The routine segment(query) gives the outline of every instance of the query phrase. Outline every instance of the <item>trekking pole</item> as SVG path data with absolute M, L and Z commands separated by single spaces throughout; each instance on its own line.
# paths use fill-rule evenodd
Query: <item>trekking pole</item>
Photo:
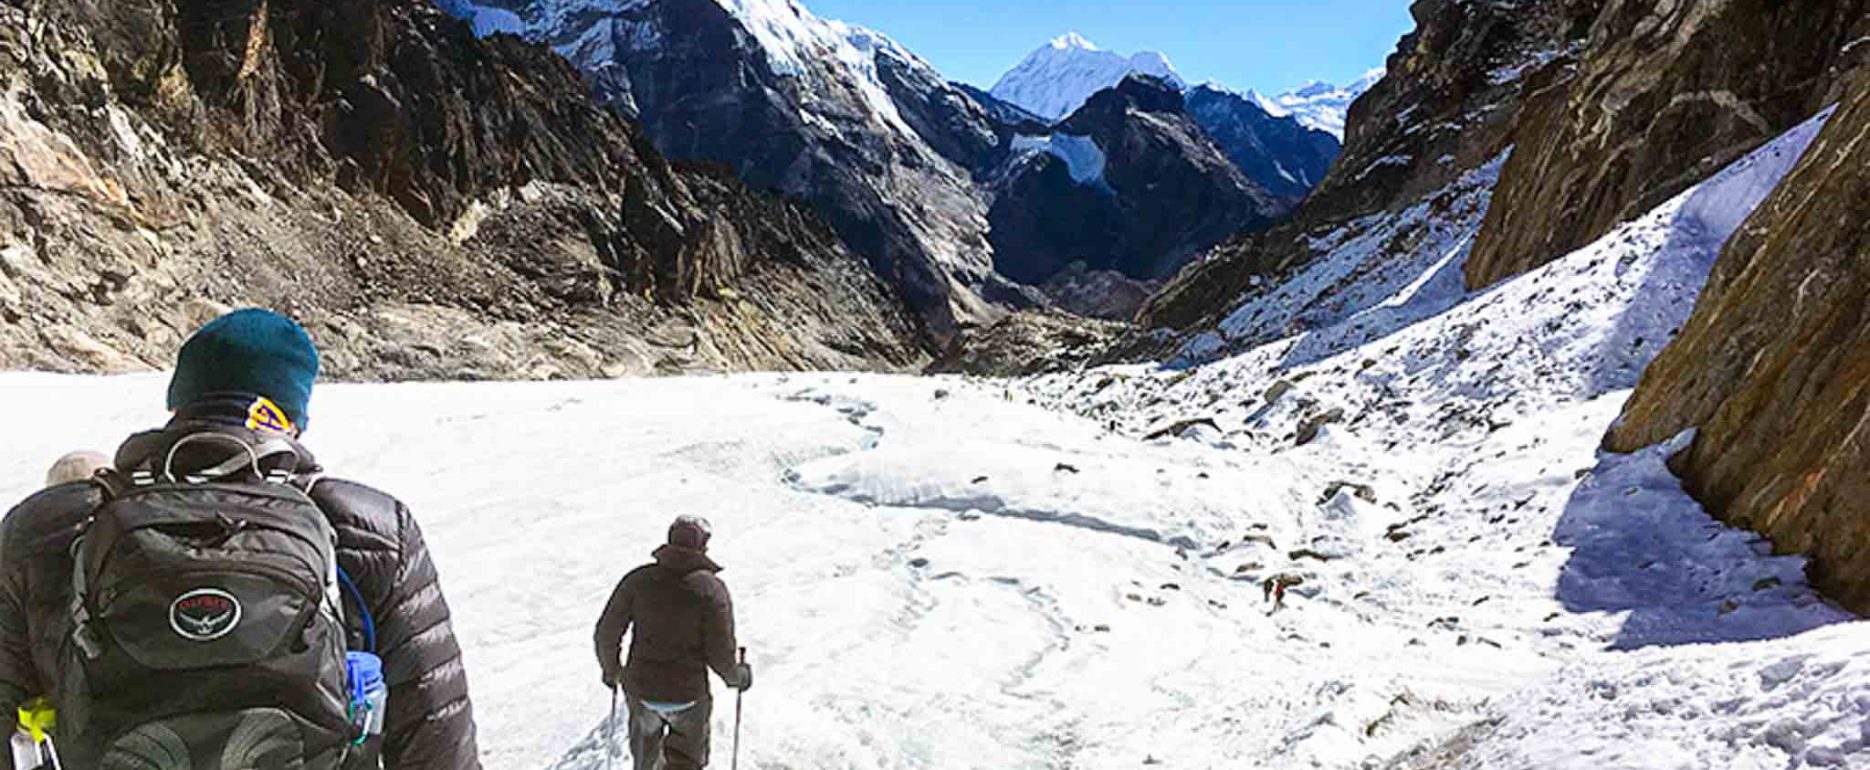
M 606 728 L 607 732 L 604 749 L 606 770 L 612 770 L 616 753 L 616 721 L 617 711 L 618 689 L 614 684 L 611 688 L 611 698 L 609 715 Z
M 738 770 L 738 752 L 740 740 L 740 730 L 744 700 L 744 687 L 737 691 L 736 699 L 735 720 L 731 762 L 731 770 Z M 746 647 L 740 647 L 738 653 L 738 663 L 744 667 L 746 660 Z

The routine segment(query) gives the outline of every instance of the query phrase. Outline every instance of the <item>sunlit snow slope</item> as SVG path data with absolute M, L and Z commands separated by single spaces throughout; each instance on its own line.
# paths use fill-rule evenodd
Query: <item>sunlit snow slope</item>
M 1596 444 L 1641 369 L 1684 315 L 1717 247 L 1811 139 L 1814 123 L 1579 253 L 1480 295 L 1459 292 L 1460 232 L 1439 233 L 1387 273 L 1324 260 L 1281 297 L 1310 307 L 1299 335 L 1233 349 L 1294 317 L 1246 306 L 1210 339 L 1202 367 L 1131 367 L 1019 382 L 836 375 L 750 376 L 599 383 L 324 385 L 317 394 L 308 442 L 332 471 L 400 494 L 424 522 L 457 614 L 489 768 L 600 769 L 607 698 L 591 656 L 591 624 L 618 576 L 644 560 L 676 514 L 711 517 L 759 684 L 747 697 L 741 763 L 748 768 L 1537 768 L 1870 767 L 1870 628 L 1825 603 L 1804 584 L 1800 563 L 1706 517 L 1661 465 L 1667 446 L 1629 456 L 1599 455 Z M 0 454 L 0 495 L 22 498 L 55 456 L 74 447 L 110 448 L 125 433 L 161 421 L 162 377 L 88 378 L 0 375 L 0 423 L 13 429 Z M 1279 613 L 1263 602 L 1263 578 L 1303 577 Z M 730 748 L 731 695 L 716 712 L 718 766 Z M 1368 287 L 1362 294 L 1308 289 L 1305 282 Z

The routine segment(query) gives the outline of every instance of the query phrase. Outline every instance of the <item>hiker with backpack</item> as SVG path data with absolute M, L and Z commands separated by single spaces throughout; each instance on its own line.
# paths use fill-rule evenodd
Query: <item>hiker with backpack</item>
M 467 682 L 436 572 L 414 517 L 393 497 L 360 484 L 328 478 L 299 440 L 319 362 L 312 340 L 298 324 L 268 310 L 234 312 L 205 325 L 183 345 L 167 394 L 172 418 L 165 427 L 131 437 L 116 453 L 113 470 L 46 489 L 16 506 L 0 523 L 0 715 L 16 712 L 44 719 L 64 767 L 172 769 L 297 767 L 325 769 L 460 770 L 479 767 Z
M 731 687 L 744 693 L 752 684 L 751 668 L 737 652 L 733 611 L 728 590 L 717 574 L 723 569 L 706 553 L 712 527 L 700 517 L 682 516 L 670 525 L 666 544 L 654 551 L 654 562 L 629 572 L 615 588 L 596 626 L 595 643 L 603 684 L 615 693 L 621 688 L 628 708 L 629 744 L 636 770 L 700 770 L 709 762 L 712 697 L 708 673 L 711 668 Z M 625 631 L 632 633 L 627 663 L 620 663 Z

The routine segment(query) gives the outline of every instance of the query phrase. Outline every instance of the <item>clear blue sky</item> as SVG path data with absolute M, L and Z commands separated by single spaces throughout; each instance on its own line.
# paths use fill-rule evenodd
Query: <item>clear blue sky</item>
M 951 78 L 986 88 L 1033 49 L 1068 31 L 1077 31 L 1103 49 L 1127 53 L 1142 50 L 1163 51 L 1190 82 L 1216 80 L 1234 88 L 1279 93 L 1312 78 L 1342 84 L 1383 63 L 1399 37 L 1413 27 L 1406 0 L 801 0 L 806 7 L 821 18 L 838 19 L 879 30 L 911 48 Z

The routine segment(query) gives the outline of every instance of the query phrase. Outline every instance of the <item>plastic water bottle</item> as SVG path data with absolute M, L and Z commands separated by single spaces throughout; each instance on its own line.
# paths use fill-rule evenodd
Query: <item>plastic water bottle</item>
M 12 735 L 10 743 L 12 766 L 18 770 L 35 770 L 43 766 L 43 759 L 37 741 L 22 729 Z
M 351 722 L 358 736 L 356 741 L 360 744 L 383 731 L 388 695 L 388 689 L 383 677 L 381 660 L 373 653 L 352 651 L 346 653 L 347 677 L 350 693 Z

